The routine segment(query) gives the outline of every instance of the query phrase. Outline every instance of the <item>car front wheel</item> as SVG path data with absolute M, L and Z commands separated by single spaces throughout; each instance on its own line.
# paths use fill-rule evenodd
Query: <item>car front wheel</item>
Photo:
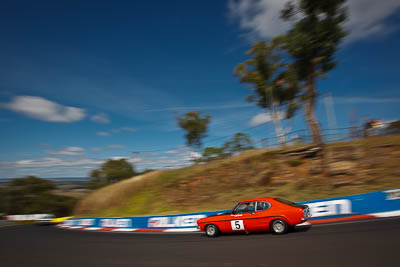
M 219 234 L 219 230 L 217 226 L 213 224 L 210 224 L 206 226 L 205 232 L 208 237 L 215 237 Z
M 289 228 L 289 226 L 285 220 L 279 219 L 277 219 L 271 222 L 271 231 L 275 234 L 284 234 L 288 232 Z

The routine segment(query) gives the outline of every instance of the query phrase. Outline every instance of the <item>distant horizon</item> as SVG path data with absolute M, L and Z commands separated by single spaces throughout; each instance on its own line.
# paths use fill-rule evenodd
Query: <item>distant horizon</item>
M 8 178 L 4 178 L 0 177 L 0 181 L 3 180 L 13 180 L 17 179 L 24 178 L 31 176 L 34 176 L 38 178 L 45 179 L 51 179 L 49 180 L 56 179 L 75 179 L 80 180 L 89 179 L 92 177 L 44 177 L 33 175 L 27 175 L 22 177 Z

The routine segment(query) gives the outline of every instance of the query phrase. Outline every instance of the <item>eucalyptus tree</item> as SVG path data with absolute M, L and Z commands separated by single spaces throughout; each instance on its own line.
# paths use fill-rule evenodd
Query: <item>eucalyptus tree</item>
M 298 89 L 295 74 L 292 70 L 290 63 L 287 60 L 287 56 L 282 46 L 285 42 L 285 36 L 279 36 L 268 43 L 264 41 L 255 42 L 250 50 L 245 53 L 251 57 L 236 66 L 234 73 L 245 86 L 253 92 L 247 98 L 248 102 L 253 102 L 268 112 L 271 116 L 275 129 L 276 135 L 282 145 L 286 143 L 285 133 L 282 124 L 282 118 L 291 118 L 298 106 L 296 100 Z
M 200 149 L 202 145 L 202 140 L 206 135 L 208 129 L 208 125 L 211 117 L 211 115 L 207 114 L 203 116 L 201 114 L 199 111 L 191 111 L 193 112 L 188 112 L 184 115 L 178 118 L 177 119 L 178 124 L 182 129 L 186 131 L 186 135 L 185 136 L 187 145 L 192 147 L 196 149 Z
M 325 74 L 336 66 L 337 62 L 335 61 L 334 56 L 342 39 L 347 35 L 343 27 L 343 23 L 346 19 L 345 0 L 325 0 L 321 1 L 309 0 L 297 0 L 288 2 L 281 13 L 281 18 L 292 23 L 292 26 L 286 35 L 284 46 L 293 62 L 292 66 L 299 83 L 305 89 L 303 96 L 305 103 L 305 113 L 308 125 L 313 136 L 313 142 L 318 145 L 322 145 L 323 141 L 321 137 L 320 128 L 314 114 L 316 99 L 318 94 L 317 85 L 317 80 L 321 78 L 325 78 Z

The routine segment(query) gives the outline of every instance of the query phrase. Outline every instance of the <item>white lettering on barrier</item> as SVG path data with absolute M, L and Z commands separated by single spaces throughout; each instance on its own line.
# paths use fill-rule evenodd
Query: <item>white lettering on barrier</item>
M 396 200 L 400 199 L 400 189 L 394 189 L 390 190 L 384 191 L 386 195 L 386 200 Z
M 153 217 L 148 219 L 148 227 L 160 227 L 164 228 L 175 227 L 195 227 L 197 226 L 196 222 L 200 219 L 206 217 L 206 215 L 188 215 L 186 216 L 182 216 L 160 217 Z
M 319 202 L 309 203 L 304 203 L 309 206 L 311 210 L 312 217 L 320 217 L 337 215 L 344 214 L 351 214 L 352 212 L 351 201 L 347 199 L 338 199 L 340 200 L 335 200 Z
M 78 220 L 66 220 L 61 223 L 65 226 L 74 226 Z
M 100 222 L 100 226 L 104 227 L 105 228 L 130 228 L 132 224 L 131 223 L 131 219 L 101 219 Z
M 81 226 L 92 226 L 94 223 L 94 219 L 81 219 L 80 218 L 79 223 L 75 223 Z

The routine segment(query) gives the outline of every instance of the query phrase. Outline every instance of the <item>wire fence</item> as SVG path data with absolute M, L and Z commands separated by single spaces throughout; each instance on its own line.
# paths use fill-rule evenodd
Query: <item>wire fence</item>
M 277 136 L 275 137 L 265 138 L 255 141 L 255 147 L 270 148 L 278 147 L 282 145 L 297 145 L 304 144 L 304 145 L 313 143 L 313 136 L 309 130 L 303 129 L 284 134 L 282 139 L 286 141 L 280 142 L 281 137 Z M 356 139 L 361 138 L 365 135 L 365 131 L 364 127 L 345 127 L 347 128 L 325 129 L 321 129 L 321 136 L 324 143 L 332 143 L 337 142 L 350 141 Z
M 201 158 L 201 151 L 196 152 L 185 146 L 181 146 L 174 149 L 163 149 L 156 151 L 146 151 L 134 153 L 132 163 L 145 169 L 170 169 L 186 167 L 193 164 L 195 159 Z M 367 129 L 361 125 L 356 127 L 348 127 L 332 129 L 321 129 L 321 136 L 324 143 L 328 143 L 343 142 L 355 140 L 368 136 L 389 134 L 385 127 L 374 129 Z M 257 148 L 277 148 L 283 145 L 305 145 L 313 143 L 313 137 L 309 130 L 305 129 L 288 132 L 283 136 L 285 141 L 282 144 L 278 136 L 253 140 L 253 146 Z M 218 141 L 223 141 L 223 139 L 231 138 L 233 136 L 228 136 L 218 137 Z M 250 127 L 247 131 L 243 131 L 245 134 L 258 127 Z

